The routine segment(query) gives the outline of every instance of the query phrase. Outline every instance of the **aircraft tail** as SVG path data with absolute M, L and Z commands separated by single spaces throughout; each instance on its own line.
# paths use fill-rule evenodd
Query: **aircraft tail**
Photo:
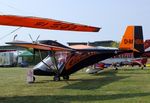
M 150 47 L 150 39 L 146 39 L 148 40 L 145 40 L 144 44 L 144 48 L 145 50 Z
M 139 56 L 140 54 L 144 52 L 144 46 L 143 37 L 143 33 L 142 26 L 128 26 L 123 37 L 121 42 L 119 46 L 119 49 L 122 50 L 132 50 L 133 51 L 135 56 Z

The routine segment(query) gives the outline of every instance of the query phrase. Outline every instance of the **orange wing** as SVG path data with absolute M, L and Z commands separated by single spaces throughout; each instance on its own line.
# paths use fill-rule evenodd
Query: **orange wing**
M 56 20 L 46 18 L 34 17 L 29 16 L 27 17 L 12 15 L 0 15 L 0 25 L 15 26 L 26 27 L 35 28 L 44 29 L 59 30 L 75 31 L 90 32 L 97 32 L 101 29 L 98 27 L 96 27 L 84 25 L 80 24 L 72 23 Z
M 13 42 L 8 42 L 5 44 L 10 44 L 22 47 L 28 48 L 32 48 L 40 50 L 54 51 L 70 51 L 73 49 L 59 47 L 47 45 L 45 44 L 35 43 L 31 43 L 20 41 L 15 41 Z

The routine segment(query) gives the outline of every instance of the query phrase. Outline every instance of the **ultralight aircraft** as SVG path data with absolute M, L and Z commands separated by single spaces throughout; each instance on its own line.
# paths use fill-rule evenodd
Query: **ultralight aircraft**
M 80 47 L 69 47 L 61 44 L 55 41 L 49 40 L 39 42 L 35 42 L 31 43 L 20 41 L 7 42 L 7 44 L 11 44 L 14 45 L 28 48 L 32 48 L 40 50 L 50 51 L 48 56 L 33 68 L 33 75 L 37 75 L 42 76 L 54 76 L 53 80 L 58 81 L 59 81 L 61 76 L 63 79 L 68 80 L 70 75 L 83 68 L 89 66 L 98 62 L 106 59 L 123 53 L 134 52 L 135 56 L 140 56 L 144 51 L 143 39 L 143 35 L 142 26 L 128 26 L 123 37 L 119 47 L 118 49 L 98 48 L 80 45 Z M 15 26 L 25 27 L 38 28 L 46 29 L 59 30 L 79 31 L 90 32 L 98 32 L 101 28 L 84 25 L 66 22 L 50 19 L 46 18 L 32 17 L 26 17 L 10 15 L 1 15 L 0 18 L 0 25 Z M 59 57 L 56 56 L 57 52 L 63 52 L 67 55 L 63 56 Z M 33 82 L 36 78 L 33 76 Z

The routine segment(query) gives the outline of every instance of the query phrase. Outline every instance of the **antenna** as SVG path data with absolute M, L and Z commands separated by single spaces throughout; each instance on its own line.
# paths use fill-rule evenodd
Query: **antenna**
M 36 44 L 40 36 L 39 34 L 36 40 Z

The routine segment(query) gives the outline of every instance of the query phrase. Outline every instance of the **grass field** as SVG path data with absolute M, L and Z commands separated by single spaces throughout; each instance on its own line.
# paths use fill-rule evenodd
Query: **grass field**
M 30 84 L 26 83 L 26 75 L 27 69 L 19 68 L 0 68 L 0 103 L 150 103 L 150 69 L 143 69 L 145 70 L 137 69 L 121 69 L 117 71 L 113 70 L 106 71 L 103 73 L 95 75 L 89 75 L 82 71 L 80 71 L 76 73 L 71 76 L 71 80 L 67 82 L 64 81 L 56 82 L 53 81 L 52 77 L 37 77 L 36 79 L 36 83 L 32 84 Z

